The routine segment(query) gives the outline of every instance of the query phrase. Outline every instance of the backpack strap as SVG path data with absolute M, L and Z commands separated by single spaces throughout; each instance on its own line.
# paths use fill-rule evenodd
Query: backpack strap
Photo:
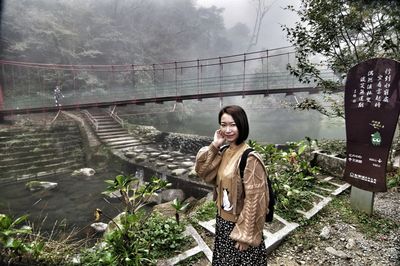
M 229 146 L 229 144 L 226 144 L 224 145 L 219 148 L 219 152 L 223 153 Z
M 246 166 L 248 156 L 250 152 L 254 151 L 254 149 L 250 148 L 249 148 L 245 150 L 242 155 L 241 158 L 239 165 L 239 167 L 241 179 L 243 179 L 244 175 L 244 171 Z
M 276 202 L 276 196 L 272 188 L 272 185 L 268 176 L 268 174 L 266 178 L 267 180 L 267 187 L 269 194 L 269 202 L 268 207 L 269 211 L 266 217 L 265 221 L 268 222 L 273 222 L 274 206 Z M 251 148 L 247 148 L 243 153 L 240 162 L 239 166 L 241 179 L 243 181 L 245 166 L 246 168 L 247 159 L 250 152 L 254 151 L 255 150 Z

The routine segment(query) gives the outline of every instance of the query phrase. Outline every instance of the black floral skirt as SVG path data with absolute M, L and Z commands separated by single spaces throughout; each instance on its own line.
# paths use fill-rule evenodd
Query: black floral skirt
M 263 266 L 267 265 L 267 257 L 265 245 L 263 240 L 260 245 L 256 247 L 250 246 L 247 250 L 243 251 L 239 251 L 235 246 L 236 241 L 232 240 L 229 236 L 233 229 L 235 225 L 235 223 L 222 219 L 220 216 L 217 216 L 216 221 L 216 233 L 214 245 L 213 258 L 212 265 L 217 266 Z

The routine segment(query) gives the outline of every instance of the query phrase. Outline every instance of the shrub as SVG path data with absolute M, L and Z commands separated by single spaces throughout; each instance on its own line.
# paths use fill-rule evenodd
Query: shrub
M 334 139 L 336 140 L 325 139 L 321 139 L 323 140 L 318 141 L 318 148 L 328 153 L 329 154 L 335 154 L 340 156 L 343 158 L 347 157 L 346 156 L 346 141 L 344 140 Z
M 82 265 L 154 265 L 158 259 L 169 257 L 174 253 L 179 251 L 187 243 L 187 239 L 183 234 L 184 228 L 183 224 L 179 225 L 174 218 L 166 218 L 158 214 L 153 214 L 150 216 L 141 211 L 133 214 L 125 214 L 121 220 L 122 224 L 120 229 L 107 234 L 103 245 L 92 250 L 84 250 L 81 260 Z
M 125 206 L 125 211 L 120 217 L 120 222 L 107 216 L 104 212 L 99 209 L 96 210 L 97 221 L 103 215 L 110 219 L 114 223 L 115 229 L 105 235 L 104 244 L 100 245 L 93 249 L 83 251 L 83 255 L 81 261 L 84 265 L 151 265 L 155 264 L 156 260 L 168 256 L 177 251 L 186 243 L 186 239 L 183 235 L 184 225 L 180 223 L 172 218 L 165 218 L 158 214 L 147 214 L 142 208 L 154 193 L 165 188 L 170 185 L 166 181 L 153 177 L 149 182 L 141 183 L 139 178 L 135 177 L 121 175 L 117 175 L 114 180 L 106 180 L 106 183 L 109 185 L 104 193 L 108 193 L 119 191 L 122 196 L 122 201 Z
M 193 222 L 201 221 L 205 221 L 210 220 L 216 217 L 217 209 L 216 204 L 215 202 L 210 200 L 205 202 L 197 208 L 191 218 L 195 221 Z
M 304 141 L 288 143 L 287 147 L 283 150 L 279 150 L 273 144 L 265 145 L 261 145 L 253 141 L 249 141 L 249 145 L 262 155 L 276 198 L 276 212 L 284 217 L 288 219 L 298 219 L 298 214 L 293 210 L 298 209 L 303 209 L 311 203 L 311 192 L 316 182 L 315 175 L 319 172 L 319 168 L 315 166 L 310 166 L 312 141 L 308 139 Z

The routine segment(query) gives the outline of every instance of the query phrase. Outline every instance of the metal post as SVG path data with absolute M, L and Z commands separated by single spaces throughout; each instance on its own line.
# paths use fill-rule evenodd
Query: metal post
M 266 50 L 266 55 L 267 63 L 266 67 L 267 75 L 267 89 L 269 89 L 269 52 L 270 51 Z
M 222 83 L 223 67 L 221 57 L 219 57 L 219 64 L 220 68 L 219 75 L 219 90 L 221 94 L 219 95 L 222 95 Z
M 132 85 L 133 90 L 135 90 L 135 75 L 134 64 L 131 64 L 131 73 L 132 79 L 131 77 Z
M 4 105 L 3 101 L 4 101 L 3 97 L 3 93 L 2 84 L 0 84 L 0 110 L 3 110 L 4 109 Z M 0 115 L 0 119 L 1 121 L 3 117 Z
M 156 76 L 155 71 L 155 64 L 152 65 L 153 71 L 153 85 L 156 89 L 156 77 L 155 74 Z
M 244 56 L 243 61 L 243 82 L 242 86 L 243 84 L 242 91 L 243 89 L 243 94 L 242 98 L 243 97 L 245 96 L 244 92 L 245 90 L 245 86 L 246 70 L 246 54 L 243 54 L 243 58 Z
M 202 93 L 203 85 L 203 71 L 202 68 L 203 70 L 203 65 L 200 65 L 200 90 Z
M 178 94 L 178 88 L 177 73 L 177 63 L 175 60 L 175 81 L 176 95 L 175 96 L 179 95 Z
M 286 78 L 287 82 L 287 89 L 289 89 L 289 77 Z M 289 51 L 287 54 L 287 66 L 289 63 Z
M 200 62 L 198 58 L 197 61 L 197 93 L 199 96 L 200 92 L 200 86 L 199 82 L 201 81 L 199 81 L 200 73 Z

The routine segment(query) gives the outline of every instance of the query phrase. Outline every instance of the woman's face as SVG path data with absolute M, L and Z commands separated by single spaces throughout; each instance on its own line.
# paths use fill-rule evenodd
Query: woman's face
M 228 141 L 230 143 L 235 143 L 239 136 L 239 131 L 234 120 L 232 116 L 226 113 L 224 113 L 221 117 L 221 119 L 220 128 L 227 142 Z

